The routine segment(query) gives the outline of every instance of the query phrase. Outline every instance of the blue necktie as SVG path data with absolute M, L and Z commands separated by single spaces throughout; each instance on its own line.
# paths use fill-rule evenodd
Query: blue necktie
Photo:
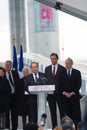
M 70 70 L 68 70 L 67 77 L 68 75 L 68 79 L 70 79 Z

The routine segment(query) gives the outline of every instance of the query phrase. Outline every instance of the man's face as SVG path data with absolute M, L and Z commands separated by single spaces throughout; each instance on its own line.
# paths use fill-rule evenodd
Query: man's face
M 67 61 L 66 59 L 65 63 L 66 69 L 71 69 L 72 68 L 72 64 L 71 60 L 68 59 Z
M 33 73 L 37 73 L 38 71 L 38 65 L 36 63 L 32 63 L 31 68 L 31 69 Z
M 12 63 L 11 62 L 7 62 L 6 61 L 5 66 L 6 71 L 10 71 L 12 67 Z
M 56 65 L 58 60 L 56 56 L 54 55 L 50 57 L 52 65 Z

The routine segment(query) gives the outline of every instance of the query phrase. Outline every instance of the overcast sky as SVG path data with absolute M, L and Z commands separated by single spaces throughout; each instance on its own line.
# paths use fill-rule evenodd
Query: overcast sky
M 9 15 L 8 4 L 8 0 L 1 0 L 0 3 L 0 61 L 4 61 L 8 59 L 10 59 L 10 39 L 9 24 Z
M 87 21 L 82 20 L 73 16 L 66 14 L 62 12 L 59 15 L 59 22 L 60 38 L 61 54 L 63 58 L 70 57 L 74 58 L 72 59 L 83 60 L 87 60 L 87 54 L 86 56 L 87 48 Z M 63 52 L 62 50 L 63 47 Z

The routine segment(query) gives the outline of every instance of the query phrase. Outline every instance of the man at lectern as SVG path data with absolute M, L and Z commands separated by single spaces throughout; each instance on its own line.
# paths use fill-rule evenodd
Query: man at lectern
M 56 103 L 58 105 L 60 113 L 60 115 L 61 119 L 64 115 L 65 117 L 63 110 L 61 103 L 62 103 L 62 98 L 60 94 L 59 93 L 60 89 L 59 91 L 59 78 L 61 74 L 61 73 L 65 68 L 56 62 L 58 62 L 58 55 L 56 53 L 52 53 L 50 56 L 51 62 L 52 64 L 47 67 L 46 67 L 45 71 L 45 75 L 48 81 L 48 83 L 49 85 L 54 84 L 55 85 L 55 89 L 54 94 L 48 94 L 48 99 L 47 97 L 48 101 L 51 114 L 52 126 L 53 130 L 57 125 L 57 112 Z
M 36 62 L 32 62 L 30 68 L 31 66 L 31 71 L 32 71 L 30 75 L 29 73 L 29 77 L 28 81 L 29 79 L 28 83 L 30 84 L 28 84 L 29 86 L 34 85 L 42 85 L 44 81 L 42 80 L 45 80 L 45 76 L 44 73 L 39 72 L 38 69 L 38 63 Z M 37 95 L 33 94 L 30 94 L 29 100 L 30 106 L 30 122 L 38 123 L 37 122 Z

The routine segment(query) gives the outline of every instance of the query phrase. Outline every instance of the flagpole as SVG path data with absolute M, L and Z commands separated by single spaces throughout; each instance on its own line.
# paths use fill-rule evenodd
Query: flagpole
M 16 42 L 16 38 L 14 34 L 12 37 L 12 42 L 14 46 Z
M 13 70 L 16 70 L 17 72 L 17 56 L 15 44 L 16 42 L 16 38 L 14 34 L 12 37 L 13 49 Z
M 20 45 L 22 45 L 23 41 L 23 37 L 21 35 L 19 41 L 20 41 Z

